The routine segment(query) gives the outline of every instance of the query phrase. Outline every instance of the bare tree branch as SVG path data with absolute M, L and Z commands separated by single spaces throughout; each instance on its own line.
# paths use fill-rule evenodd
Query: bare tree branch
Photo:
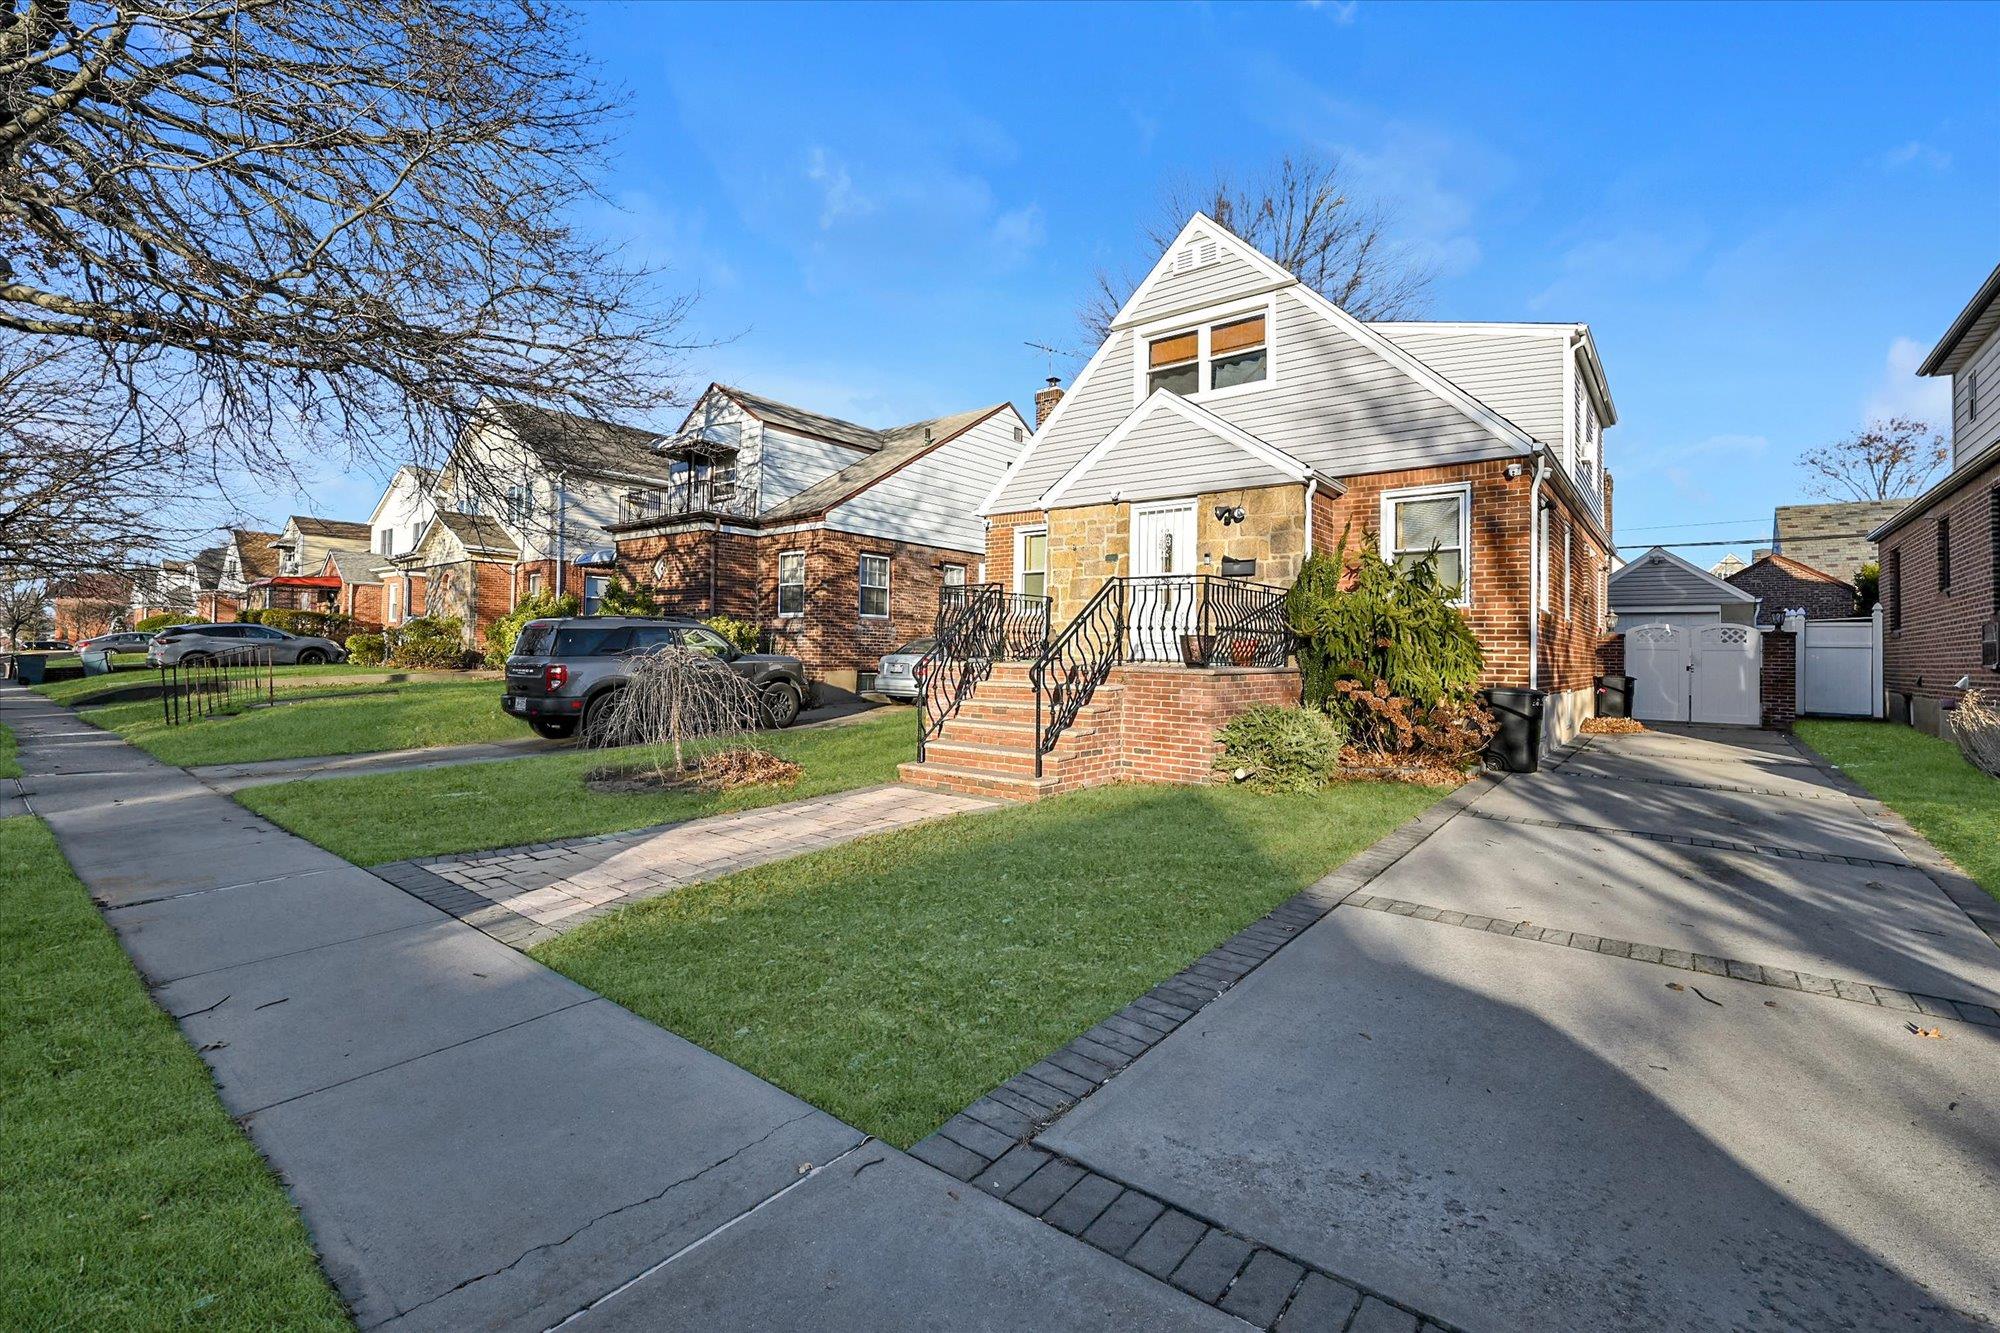
M 1836 443 L 1811 449 L 1802 454 L 1798 463 L 1809 475 L 1808 490 L 1833 501 L 1877 501 L 1917 495 L 1951 458 L 1947 439 L 1928 422 L 1903 418 L 1873 421 L 1868 427 Z
M 1238 179 L 1220 171 L 1208 186 L 1176 181 L 1163 191 L 1160 212 L 1145 233 L 1155 253 L 1165 250 L 1193 214 L 1203 211 L 1359 320 L 1410 318 L 1422 312 L 1435 273 L 1393 240 L 1393 213 L 1385 203 L 1356 196 L 1337 156 L 1288 155 L 1268 170 Z M 1078 312 L 1081 325 L 1094 342 L 1102 342 L 1113 319 L 1140 280 L 1099 271 L 1096 290 Z

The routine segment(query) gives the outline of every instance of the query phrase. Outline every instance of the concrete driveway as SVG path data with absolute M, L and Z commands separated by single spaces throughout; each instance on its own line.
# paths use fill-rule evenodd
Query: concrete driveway
M 2000 1005 L 2000 950 L 1857 802 L 1783 737 L 1758 732 L 1693 731 L 1600 738 L 1549 771 L 1498 785 L 1038 1137 L 1041 1146 L 1442 1322 L 1468 1329 L 1988 1328 L 2000 1314 L 2000 1029 L 1962 1020 L 1957 1005 Z

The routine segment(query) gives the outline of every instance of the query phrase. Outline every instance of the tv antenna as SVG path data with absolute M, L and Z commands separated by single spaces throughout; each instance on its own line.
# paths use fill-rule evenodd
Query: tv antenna
M 1059 355 L 1069 358 L 1075 358 L 1079 356 L 1078 352 L 1032 341 L 1025 341 L 1024 345 L 1046 354 L 1048 358 L 1048 376 L 1052 381 L 1056 378 L 1054 368 L 1054 358 Z

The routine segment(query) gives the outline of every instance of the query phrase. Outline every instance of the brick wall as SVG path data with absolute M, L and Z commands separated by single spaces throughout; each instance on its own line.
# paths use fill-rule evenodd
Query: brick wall
M 1761 711 L 1763 725 L 1768 728 L 1790 730 L 1796 717 L 1796 636 L 1784 630 L 1774 630 L 1763 635 L 1761 682 Z
M 53 601 L 53 635 L 57 638 L 73 642 L 107 633 L 123 626 L 127 612 L 126 604 L 90 598 L 56 597 Z
M 1301 678 L 1296 669 L 1252 668 L 1191 671 L 1175 666 L 1126 665 L 1113 669 L 1108 682 L 1119 687 L 1116 779 L 1156 782 L 1198 783 L 1216 780 L 1214 761 L 1221 752 L 1216 730 L 1239 714 L 1259 704 L 1294 705 L 1300 702 Z
M 987 532 L 986 567 L 986 582 L 998 584 L 1007 592 L 1014 592 L 1015 532 L 1021 526 L 1039 526 L 1045 523 L 1045 517 L 1040 511 L 1018 511 L 991 517 Z
M 1858 615 L 1858 595 L 1853 586 L 1807 575 L 1785 566 L 1784 557 L 1766 557 L 1742 569 L 1725 579 L 1731 585 L 1763 599 L 1758 614 L 1758 624 L 1777 625 L 1787 610 L 1804 609 L 1810 619 L 1836 619 Z
M 1598 640 L 1596 652 L 1597 672 L 1606 675 L 1625 675 L 1625 644 L 1622 634 L 1609 634 Z
M 1940 734 L 1945 708 L 1960 698 L 1954 682 L 1969 674 L 1974 688 L 2000 688 L 2000 674 L 1981 666 L 1980 639 L 1983 623 L 2000 611 L 2000 592 L 1996 591 L 1994 511 L 1996 488 L 2000 488 L 2000 459 L 1996 457 L 1959 491 L 1927 507 L 1881 543 L 1881 594 L 1885 609 L 1884 674 L 1891 718 Z M 1949 517 L 1951 582 L 1948 590 L 1938 588 L 1938 518 Z M 1900 555 L 1900 609 L 1893 573 Z
M 945 563 L 964 566 L 968 582 L 976 576 L 977 553 L 878 539 L 820 528 L 790 533 L 757 535 L 699 530 L 630 538 L 618 542 L 617 569 L 630 581 L 659 592 L 667 611 L 698 616 L 721 614 L 752 622 L 768 633 L 774 651 L 799 656 L 813 681 L 852 691 L 860 673 L 875 671 L 882 656 L 934 628 Z M 859 558 L 863 553 L 890 558 L 889 611 L 887 618 L 860 615 Z M 791 550 L 805 553 L 805 594 L 803 614 L 780 617 L 777 605 L 778 556 Z

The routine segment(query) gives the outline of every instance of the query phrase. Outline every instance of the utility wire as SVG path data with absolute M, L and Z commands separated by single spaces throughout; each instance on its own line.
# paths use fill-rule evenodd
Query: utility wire
M 1755 545 L 1775 546 L 1775 541 L 1770 535 L 1760 535 L 1726 540 L 1680 541 L 1661 541 L 1617 544 L 1617 549 L 1649 548 L 1653 546 L 1698 547 Z M 1815 533 L 1796 537 L 1794 542 L 1811 542 L 1851 538 L 1868 538 L 1868 532 L 1852 532 L 1848 533 Z

